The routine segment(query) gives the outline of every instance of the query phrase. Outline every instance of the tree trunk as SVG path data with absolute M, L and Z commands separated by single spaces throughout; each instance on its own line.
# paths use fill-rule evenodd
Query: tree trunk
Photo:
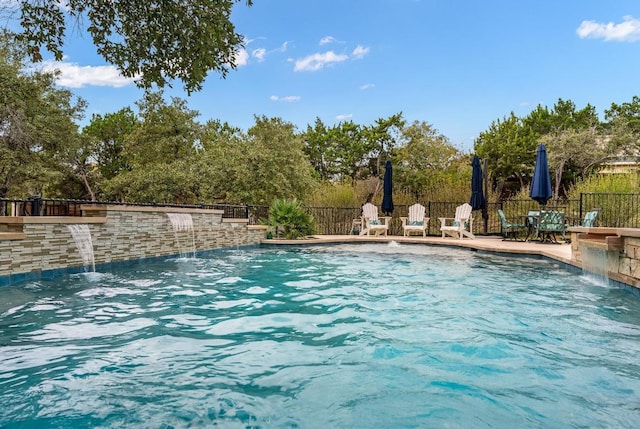
M 565 164 L 565 160 L 561 160 L 555 170 L 555 185 L 554 187 L 553 198 L 556 202 L 559 197 L 559 191 L 560 187 Z
M 96 201 L 95 194 L 88 180 L 88 176 L 84 168 L 80 167 L 80 175 L 86 191 L 90 194 L 91 200 L 92 201 Z

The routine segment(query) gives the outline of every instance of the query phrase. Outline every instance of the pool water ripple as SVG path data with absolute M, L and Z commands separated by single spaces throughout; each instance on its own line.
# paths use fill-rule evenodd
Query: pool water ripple
M 403 245 L 344 245 L 331 247 L 237 250 L 217 253 L 208 258 L 183 258 L 134 267 L 117 272 L 79 275 L 0 290 L 0 427 L 149 428 L 191 427 L 334 428 L 484 427 L 499 428 L 584 427 L 640 427 L 640 363 L 640 302 L 630 294 L 586 279 L 553 262 L 529 258 L 512 258 L 453 249 Z

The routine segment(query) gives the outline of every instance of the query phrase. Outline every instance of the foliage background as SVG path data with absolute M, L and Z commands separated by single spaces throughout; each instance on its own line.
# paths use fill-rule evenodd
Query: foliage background
M 24 198 L 28 195 L 110 201 L 173 203 L 225 203 L 269 206 L 276 199 L 294 199 L 308 206 L 359 207 L 366 202 L 381 203 L 384 162 L 391 159 L 394 169 L 394 201 L 398 206 L 429 201 L 467 201 L 470 196 L 471 158 L 474 153 L 488 162 L 489 202 L 528 197 L 528 188 L 535 161 L 535 149 L 541 142 L 547 146 L 554 190 L 554 200 L 594 189 L 604 192 L 640 192 L 636 173 L 624 176 L 602 175 L 602 166 L 613 160 L 626 159 L 632 166 L 640 153 L 640 97 L 621 104 L 612 103 L 601 122 L 593 106 L 578 107 L 569 100 L 559 99 L 553 107 L 538 106 L 523 118 L 512 114 L 495 120 L 475 140 L 473 154 L 460 150 L 426 121 L 405 122 L 401 112 L 366 125 L 347 121 L 330 126 L 318 119 L 301 131 L 281 118 L 255 117 L 255 124 L 246 131 L 219 121 L 198 122 L 199 112 L 190 109 L 185 99 L 165 97 L 161 90 L 149 90 L 135 106 L 102 115 L 93 115 L 88 125 L 79 127 L 86 105 L 69 91 L 56 87 L 54 75 L 34 70 L 25 54 L 26 46 L 6 30 L 0 37 L 0 197 Z

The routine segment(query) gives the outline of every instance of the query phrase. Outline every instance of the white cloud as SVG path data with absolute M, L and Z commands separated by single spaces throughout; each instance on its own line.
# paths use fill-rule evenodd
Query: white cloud
M 274 101 L 289 102 L 295 102 L 300 100 L 302 98 L 299 96 L 288 96 L 280 97 L 273 95 L 270 98 L 270 100 Z
M 266 60 L 266 57 L 275 52 L 279 52 L 283 53 L 287 51 L 288 45 L 289 42 L 284 42 L 281 46 L 274 49 L 268 51 L 267 49 L 263 48 L 257 48 L 251 51 L 251 57 L 255 58 L 258 62 L 262 62 Z M 243 63 L 237 65 L 246 65 L 248 61 L 248 53 L 247 58 Z
M 364 90 L 370 89 L 376 86 L 372 83 L 368 83 L 360 86 L 359 89 Z
M 326 36 L 322 38 L 319 43 L 321 45 L 329 44 L 330 43 L 335 42 L 335 38 L 331 36 Z
M 259 48 L 252 51 L 252 56 L 258 60 L 260 62 L 264 61 L 266 54 L 266 49 L 262 48 Z
M 336 118 L 337 120 L 341 121 L 352 118 L 353 116 L 353 114 L 339 114 L 341 115 L 337 115 Z
M 235 63 L 237 67 L 247 65 L 249 57 L 249 56 L 248 52 L 244 49 L 240 49 L 242 50 L 237 51 L 235 57 Z
M 360 45 L 358 45 L 354 50 L 351 55 L 356 59 L 360 59 L 362 58 L 369 53 L 370 48 L 366 48 Z
M 46 61 L 42 63 L 42 70 L 46 72 L 53 72 L 57 70 L 61 73 L 57 78 L 57 84 L 61 86 L 75 88 L 81 88 L 87 85 L 100 86 L 108 86 L 117 88 L 126 86 L 134 82 L 134 79 L 123 77 L 115 66 L 81 66 L 75 63 L 65 62 Z
M 294 71 L 316 71 L 322 69 L 326 65 L 330 65 L 348 60 L 348 56 L 343 54 L 337 54 L 332 51 L 328 51 L 324 53 L 316 53 L 295 61 Z
M 631 42 L 640 40 L 640 20 L 636 19 L 631 16 L 623 16 L 623 22 L 617 24 L 612 22 L 606 23 L 598 23 L 594 21 L 586 20 L 582 22 L 576 32 L 580 38 L 599 38 L 608 41 L 622 41 Z

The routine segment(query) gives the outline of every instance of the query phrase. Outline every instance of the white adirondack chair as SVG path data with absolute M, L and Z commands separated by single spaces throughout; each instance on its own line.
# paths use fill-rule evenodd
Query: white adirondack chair
M 366 203 L 362 208 L 362 229 L 359 235 L 371 235 L 372 232 L 375 235 L 380 235 L 381 233 L 386 236 L 388 231 L 389 223 L 391 217 L 386 217 L 378 218 L 378 208 L 374 205 L 370 203 Z
M 404 236 L 409 236 L 413 232 L 422 233 L 423 237 L 426 237 L 426 233 L 428 226 L 429 218 L 425 216 L 426 210 L 424 206 L 417 203 L 409 207 L 408 213 L 408 217 L 400 217 L 402 225 Z
M 454 218 L 440 218 L 441 224 L 442 239 L 447 235 L 460 239 L 464 237 L 475 238 L 475 237 L 472 231 L 472 207 L 467 203 L 457 206 Z M 451 221 L 449 225 L 449 221 Z

